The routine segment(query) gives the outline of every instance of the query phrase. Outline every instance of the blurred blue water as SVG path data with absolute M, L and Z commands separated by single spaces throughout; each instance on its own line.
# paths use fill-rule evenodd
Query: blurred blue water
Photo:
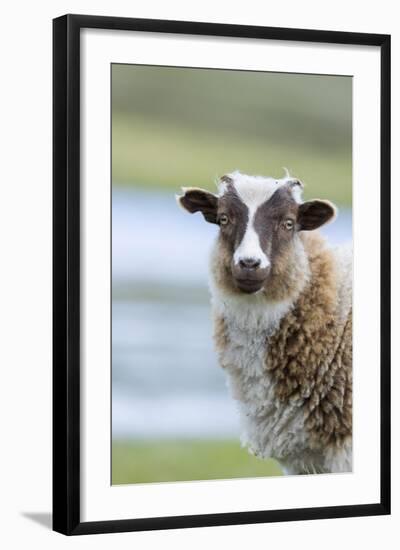
M 217 365 L 212 343 L 212 331 L 207 287 L 209 250 L 217 231 L 217 226 L 205 223 L 200 214 L 190 216 L 177 206 L 172 193 L 114 189 L 112 197 L 112 265 L 113 291 L 112 314 L 112 419 L 113 437 L 210 437 L 233 436 L 239 432 L 236 408 L 226 389 L 224 375 Z M 333 245 L 351 239 L 351 211 L 342 210 L 336 222 L 324 228 L 324 233 Z

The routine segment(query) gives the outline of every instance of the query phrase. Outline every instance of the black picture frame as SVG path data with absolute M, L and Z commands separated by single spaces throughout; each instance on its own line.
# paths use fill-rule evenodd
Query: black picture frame
M 378 515 L 390 514 L 390 36 L 386 35 L 209 23 L 78 15 L 66 15 L 53 20 L 53 287 L 53 530 L 70 535 L 256 523 Z M 228 513 L 90 522 L 81 522 L 80 515 L 80 84 L 80 31 L 85 28 L 109 29 L 226 37 L 266 39 L 369 46 L 379 46 L 381 53 L 381 170 L 380 174 L 381 212 L 381 335 L 381 444 L 380 453 L 381 475 L 381 493 L 379 502 L 358 505 Z

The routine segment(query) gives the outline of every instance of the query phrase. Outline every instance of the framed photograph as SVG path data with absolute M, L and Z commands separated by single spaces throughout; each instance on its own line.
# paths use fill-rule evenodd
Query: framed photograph
M 74 15 L 54 19 L 54 409 L 53 528 L 66 535 L 390 514 L 390 35 Z

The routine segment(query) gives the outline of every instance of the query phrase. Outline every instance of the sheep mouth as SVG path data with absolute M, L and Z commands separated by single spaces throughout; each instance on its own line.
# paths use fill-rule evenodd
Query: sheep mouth
M 245 293 L 250 294 L 254 293 L 260 290 L 263 286 L 265 279 L 243 278 L 235 278 L 235 283 L 238 289 Z

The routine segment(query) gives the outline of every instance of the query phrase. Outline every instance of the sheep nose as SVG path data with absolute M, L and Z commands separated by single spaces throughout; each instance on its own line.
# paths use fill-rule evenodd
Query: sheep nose
M 261 262 L 261 260 L 260 259 L 252 258 L 244 258 L 239 261 L 239 263 L 240 267 L 244 269 L 256 269 L 260 266 Z

